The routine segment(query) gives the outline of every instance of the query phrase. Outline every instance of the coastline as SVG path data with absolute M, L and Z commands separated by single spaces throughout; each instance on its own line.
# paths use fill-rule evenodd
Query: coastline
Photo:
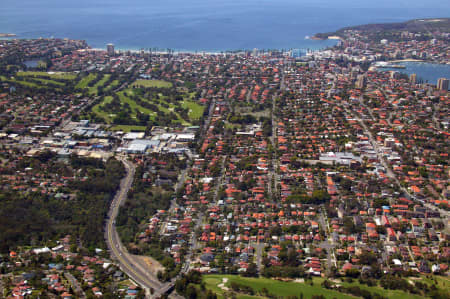
M 325 38 L 320 37 L 315 34 L 315 35 L 309 38 L 309 39 L 314 40 L 320 41 L 331 40 L 342 40 L 342 38 L 340 36 L 336 35 L 332 35 L 328 36 Z
M 18 35 L 11 33 L 0 33 L 0 37 L 15 37 Z
M 308 36 L 303 39 L 311 41 L 304 43 L 300 38 L 297 43 L 290 46 L 270 47 L 251 47 L 245 48 L 241 47 L 235 48 L 198 48 L 194 49 L 186 48 L 172 48 L 148 46 L 141 46 L 117 44 L 113 41 L 105 41 L 105 44 L 100 44 L 97 42 L 84 39 L 87 43 L 89 47 L 84 50 L 97 51 L 106 51 L 106 44 L 111 43 L 115 44 L 115 50 L 121 52 L 139 53 L 143 50 L 146 52 L 161 53 L 165 53 L 169 52 L 173 54 L 180 54 L 184 53 L 202 55 L 237 54 L 248 52 L 253 52 L 256 50 L 260 53 L 276 51 L 286 52 L 293 51 L 295 52 L 299 50 L 305 52 L 309 51 L 313 52 L 320 51 L 336 46 L 341 38 L 330 36 L 330 38 L 317 38 L 315 35 L 311 37 Z M 26 40 L 41 39 L 63 39 L 63 37 L 42 35 L 40 36 L 26 36 L 9 33 L 0 33 L 0 40 L 7 39 L 22 39 Z M 73 40 L 78 38 L 69 38 Z
M 409 62 L 426 63 L 440 65 L 450 65 L 450 63 L 442 62 L 431 61 L 416 59 L 403 59 L 401 60 L 393 60 L 388 62 L 391 63 L 402 63 Z
M 409 62 L 426 62 L 428 61 L 417 59 L 403 59 L 399 60 L 392 60 L 388 62 L 394 63 Z

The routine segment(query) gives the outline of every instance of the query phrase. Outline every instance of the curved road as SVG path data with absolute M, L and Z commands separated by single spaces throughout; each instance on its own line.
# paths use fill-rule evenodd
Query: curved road
M 112 258 L 116 259 L 121 269 L 137 283 L 145 289 L 148 297 L 150 288 L 155 289 L 155 295 L 161 294 L 161 290 L 166 289 L 166 286 L 159 282 L 157 278 L 142 267 L 141 263 L 131 256 L 121 242 L 115 226 L 115 220 L 118 214 L 120 205 L 126 200 L 128 192 L 132 185 L 135 172 L 135 166 L 124 158 L 119 158 L 123 163 L 126 169 L 126 177 L 121 181 L 120 188 L 117 192 L 112 202 L 110 210 L 108 214 L 108 220 L 105 231 L 106 242 L 110 251 Z

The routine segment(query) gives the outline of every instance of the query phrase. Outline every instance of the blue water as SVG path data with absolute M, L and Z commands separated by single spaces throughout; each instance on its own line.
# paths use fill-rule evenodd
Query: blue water
M 104 48 L 107 43 L 114 43 L 116 48 L 129 49 L 151 48 L 155 47 L 163 49 L 218 51 L 222 50 L 253 49 L 321 48 L 334 44 L 334 41 L 319 41 L 305 40 L 305 36 L 311 36 L 318 32 L 334 31 L 342 27 L 367 23 L 404 21 L 412 18 L 447 17 L 450 10 L 450 1 L 434 0 L 396 0 L 358 1 L 348 0 L 180 0 L 0 0 L 0 32 L 15 33 L 20 38 L 53 37 L 84 39 L 93 47 Z
M 379 70 L 391 70 L 396 71 L 410 75 L 414 73 L 417 74 L 417 79 L 420 80 L 420 79 L 425 83 L 436 84 L 439 78 L 450 78 L 450 65 L 440 64 L 427 63 L 423 62 L 400 62 L 396 64 L 403 65 L 407 68 L 403 69 L 393 69 L 389 68 L 381 69 Z

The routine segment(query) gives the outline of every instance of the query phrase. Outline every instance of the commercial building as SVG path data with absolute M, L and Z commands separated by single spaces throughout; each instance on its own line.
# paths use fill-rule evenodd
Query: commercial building
M 449 79 L 443 78 L 439 78 L 437 82 L 437 89 L 445 91 L 448 91 L 449 87 Z
M 360 89 L 364 88 L 365 84 L 365 80 L 366 80 L 364 75 L 359 75 L 357 78 L 356 84 L 355 87 L 359 89 Z
M 112 44 L 107 44 L 107 52 L 109 56 L 114 56 L 115 52 L 114 45 Z

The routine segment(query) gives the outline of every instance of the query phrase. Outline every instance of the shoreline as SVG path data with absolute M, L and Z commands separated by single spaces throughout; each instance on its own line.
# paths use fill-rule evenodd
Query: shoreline
M 401 60 L 397 60 L 387 61 L 390 63 L 402 63 L 409 62 L 424 63 L 440 65 L 449 65 L 450 67 L 450 63 L 442 62 L 431 61 L 416 59 L 405 59 Z
M 388 62 L 394 63 L 409 62 L 426 62 L 428 61 L 417 59 L 403 59 L 399 60 L 392 60 Z
M 18 35 L 11 33 L 0 33 L 0 37 L 15 37 Z
M 186 54 L 207 55 L 242 54 L 248 52 L 253 52 L 255 49 L 241 49 L 213 50 L 194 50 L 174 49 L 170 49 L 171 54 Z M 334 47 L 336 45 L 329 45 L 321 47 L 313 48 L 291 48 L 287 49 L 283 48 L 256 48 L 260 53 L 258 54 L 263 55 L 260 51 L 264 51 L 266 53 L 273 51 L 279 51 L 285 53 L 295 50 L 302 50 L 314 52 L 322 51 L 330 47 Z M 119 47 L 114 50 L 117 52 L 125 53 L 123 52 L 139 53 L 142 51 L 149 54 L 149 50 L 146 48 L 142 49 L 130 48 L 125 48 Z M 106 51 L 106 48 L 93 47 L 91 48 L 82 49 L 82 50 L 91 51 Z M 153 53 L 160 54 L 166 54 L 168 53 L 167 49 L 159 49 L 150 51 Z M 316 40 L 319 41 L 324 41 L 322 40 Z
M 312 37 L 307 39 L 314 41 L 312 43 L 318 43 L 312 46 L 294 47 L 289 48 L 283 47 L 278 48 L 274 47 L 270 48 L 253 48 L 245 49 L 241 48 L 231 49 L 215 49 L 211 50 L 195 49 L 180 49 L 170 48 L 148 47 L 125 47 L 116 45 L 115 51 L 122 52 L 140 53 L 143 49 L 147 54 L 150 48 L 152 53 L 157 53 L 159 54 L 168 53 L 168 48 L 172 54 L 192 54 L 203 55 L 201 54 L 209 55 L 232 54 L 241 54 L 247 52 L 252 52 L 256 49 L 262 54 L 261 52 L 279 51 L 284 53 L 294 50 L 300 50 L 316 52 L 317 51 L 322 51 L 330 47 L 334 47 L 339 39 L 317 39 Z M 10 38 L 15 39 L 32 40 L 41 38 L 48 39 L 65 39 L 60 37 L 19 37 L 15 34 L 6 33 L 0 33 L 0 38 Z M 103 46 L 91 46 L 88 40 L 83 40 L 88 44 L 88 48 L 81 50 L 92 51 L 104 51 L 107 49 Z M 320 42 L 329 41 L 334 43 L 329 45 L 320 43 Z

